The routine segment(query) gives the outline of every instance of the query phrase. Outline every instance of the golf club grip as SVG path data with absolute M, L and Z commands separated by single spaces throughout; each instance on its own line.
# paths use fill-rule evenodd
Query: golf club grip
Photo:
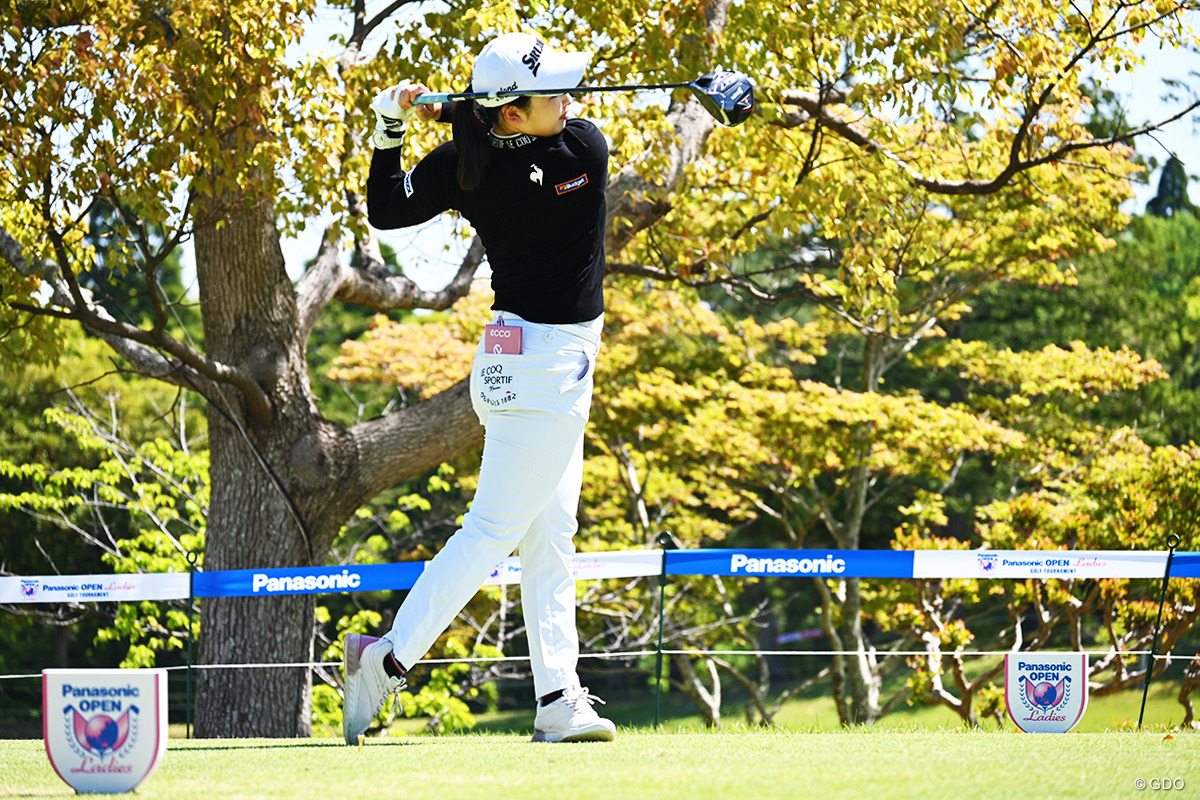
M 540 90 L 536 92 L 483 92 L 446 94 L 442 93 L 427 93 L 415 97 L 412 102 L 416 104 L 429 104 L 493 98 L 494 99 L 527 95 L 553 96 L 564 94 L 624 91 L 631 91 L 685 88 L 692 84 L 689 83 L 606 86 L 579 86 L 571 88 Z
M 412 101 L 414 105 L 424 105 L 448 102 L 455 102 L 463 100 L 487 97 L 487 94 L 475 93 L 462 93 L 456 94 L 434 93 L 426 93 L 415 97 Z

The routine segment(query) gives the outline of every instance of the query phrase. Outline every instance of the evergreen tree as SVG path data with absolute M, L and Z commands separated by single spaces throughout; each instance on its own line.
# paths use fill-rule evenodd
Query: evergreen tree
M 1077 259 L 1075 265 L 1078 284 L 1000 285 L 987 288 L 974 303 L 974 311 L 958 329 L 963 338 L 986 341 L 994 347 L 1034 351 L 1051 344 L 1063 347 L 1080 340 L 1093 347 L 1130 348 L 1145 358 L 1157 359 L 1170 377 L 1129 396 L 1103 399 L 1090 413 L 1097 423 L 1135 420 L 1143 437 L 1149 444 L 1182 446 L 1197 438 L 1195 421 L 1200 412 L 1200 283 L 1200 217 L 1181 213 L 1164 219 L 1150 214 L 1135 219 L 1110 252 Z
M 1197 206 L 1192 203 L 1188 197 L 1187 188 L 1189 177 L 1182 161 L 1173 154 L 1164 167 L 1156 196 L 1148 202 L 1146 209 L 1147 213 L 1159 217 L 1173 217 L 1177 212 L 1186 211 L 1194 215 L 1198 213 Z

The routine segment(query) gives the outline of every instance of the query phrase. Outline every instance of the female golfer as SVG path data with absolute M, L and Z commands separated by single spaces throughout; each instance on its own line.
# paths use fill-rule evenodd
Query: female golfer
M 406 82 L 381 92 L 372 105 L 379 117 L 366 193 L 371 225 L 383 229 L 412 226 L 453 208 L 472 224 L 486 247 L 495 295 L 494 315 L 476 352 L 469 383 L 473 406 L 486 432 L 478 490 L 460 528 L 428 565 L 399 608 L 391 630 L 381 638 L 348 634 L 344 640 L 344 733 L 347 744 L 357 743 L 389 695 L 405 686 L 404 671 L 418 662 L 479 588 L 495 566 L 518 548 L 522 567 L 521 598 L 528 635 L 537 708 L 533 741 L 610 741 L 616 728 L 592 709 L 597 698 L 581 685 L 576 669 L 579 650 L 571 560 L 582 477 L 583 433 L 589 414 L 603 315 L 604 238 L 608 145 L 592 123 L 568 117 L 569 96 L 537 94 L 541 90 L 579 85 L 591 54 L 554 52 L 533 35 L 515 32 L 492 39 L 474 61 L 471 92 L 529 91 L 521 97 L 414 106 L 413 99 L 429 90 Z M 424 120 L 453 117 L 453 137 L 405 172 L 400 157 L 404 125 L 415 113 Z

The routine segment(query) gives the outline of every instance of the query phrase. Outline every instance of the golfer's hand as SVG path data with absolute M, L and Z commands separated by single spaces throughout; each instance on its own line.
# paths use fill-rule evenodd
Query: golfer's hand
M 401 146 L 406 124 L 414 115 L 423 120 L 433 119 L 440 115 L 441 104 L 423 105 L 413 105 L 414 98 L 429 91 L 427 87 L 406 80 L 380 92 L 370 104 L 377 118 L 376 127 L 370 138 L 376 149 L 389 149 Z
M 436 119 L 440 114 L 442 104 L 414 105 L 413 100 L 417 97 L 430 91 L 425 85 L 406 80 L 381 92 L 375 98 L 371 106 L 379 118 L 390 129 L 400 129 L 414 114 L 423 120 Z

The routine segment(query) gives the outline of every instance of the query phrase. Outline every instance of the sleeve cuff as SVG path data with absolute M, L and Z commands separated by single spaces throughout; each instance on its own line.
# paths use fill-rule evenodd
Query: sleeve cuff
M 382 150 L 398 148 L 403 144 L 404 128 L 394 131 L 388 129 L 381 124 L 375 129 L 370 138 L 375 148 Z

